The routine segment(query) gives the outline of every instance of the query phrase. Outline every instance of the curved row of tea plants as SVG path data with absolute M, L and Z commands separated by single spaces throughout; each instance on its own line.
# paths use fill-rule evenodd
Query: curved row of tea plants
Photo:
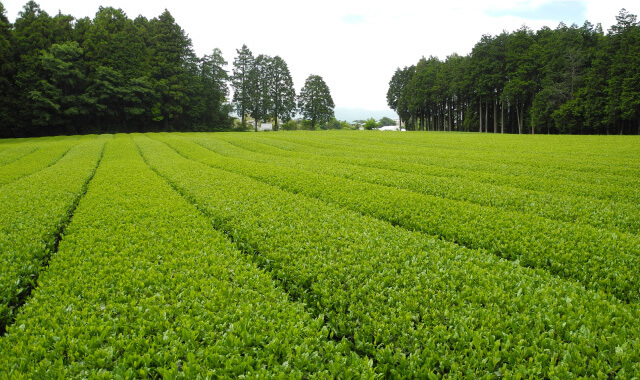
M 16 307 L 20 306 L 35 284 L 44 263 L 55 248 L 58 238 L 97 167 L 107 137 L 94 137 L 86 138 L 73 147 L 57 163 L 29 176 L 3 186 L 0 192 L 0 269 L 0 332 L 5 331 L 5 326 L 13 320 Z
M 563 194 L 554 194 L 480 182 L 468 177 L 450 177 L 426 175 L 418 171 L 408 172 L 401 172 L 373 167 L 357 165 L 346 162 L 322 159 L 302 153 L 287 151 L 261 143 L 265 141 L 228 135 L 223 137 L 212 136 L 208 139 L 191 135 L 183 135 L 220 153 L 232 157 L 246 158 L 255 161 L 319 172 L 396 188 L 401 188 L 449 199 L 465 201 L 477 204 L 519 211 L 561 221 L 585 224 L 600 228 L 613 229 L 636 234 L 640 231 L 640 204 L 617 203 L 594 198 Z M 229 141 L 234 146 L 216 145 L 215 141 Z
M 631 378 L 640 374 L 640 332 L 636 327 L 638 311 L 635 305 L 627 305 L 604 293 L 587 290 L 574 282 L 550 275 L 544 271 L 528 269 L 484 252 L 467 249 L 303 196 L 289 193 L 247 177 L 210 167 L 182 156 L 161 142 L 139 135 L 134 138 L 148 164 L 211 218 L 213 225 L 229 234 L 236 245 L 249 254 L 295 297 L 323 316 L 335 339 L 350 342 L 351 348 L 374 358 L 374 369 L 385 378 L 448 377 L 486 378 L 537 378 L 608 377 Z
M 517 261 L 524 266 L 544 269 L 555 275 L 571 278 L 590 288 L 603 290 L 623 300 L 636 302 L 640 300 L 640 279 L 637 275 L 637 270 L 640 266 L 640 238 L 634 235 L 613 233 L 586 226 L 549 220 L 528 214 L 508 211 L 416 193 L 402 189 L 398 189 L 317 173 L 253 162 L 238 158 L 227 158 L 190 142 L 174 136 L 153 136 L 167 143 L 185 156 L 215 167 L 244 174 L 292 192 L 301 194 L 382 219 L 410 230 L 420 231 L 446 239 L 471 248 L 480 248 L 498 256 Z
M 54 164 L 70 151 L 70 149 L 81 141 L 76 138 L 66 138 L 64 139 L 58 139 L 44 143 L 37 149 L 3 166 L 0 171 L 0 186 L 9 183 L 18 179 L 37 172 Z
M 62 140 L 70 139 L 70 136 L 58 136 L 54 137 L 46 137 L 26 138 L 4 139 L 1 140 L 0 149 L 0 167 L 6 165 L 51 143 Z M 71 137 L 71 139 L 75 139 L 78 137 Z
M 315 154 L 336 161 L 358 165 L 405 172 L 416 172 L 425 175 L 463 178 L 469 177 L 476 181 L 499 185 L 507 185 L 517 188 L 547 192 L 553 194 L 576 195 L 632 204 L 640 203 L 640 186 L 622 186 L 618 181 L 609 181 L 605 182 L 584 173 L 575 173 L 573 180 L 556 173 L 545 173 L 543 169 L 537 172 L 513 164 L 503 165 L 502 169 L 511 168 L 505 173 L 490 161 L 482 168 L 476 168 L 474 163 L 483 159 L 477 156 L 465 161 L 448 151 L 437 159 L 433 159 L 432 152 L 424 148 L 422 154 L 409 157 L 401 150 L 395 153 L 388 153 L 385 147 L 376 150 L 372 147 L 353 146 L 337 147 L 324 143 L 324 147 L 318 148 L 307 142 L 314 140 L 304 139 L 297 135 L 279 134 L 277 136 L 265 135 L 264 141 L 289 150 L 298 151 L 307 155 Z M 537 158 L 543 160 L 545 156 Z
M 335 133 L 322 136 L 307 134 L 264 136 L 273 139 L 282 139 L 315 147 L 317 152 L 327 153 L 348 152 L 349 156 L 362 155 L 368 158 L 382 157 L 396 161 L 401 160 L 424 163 L 457 170 L 491 172 L 519 176 L 523 175 L 534 176 L 540 179 L 554 179 L 561 178 L 565 181 L 587 184 L 603 184 L 614 183 L 619 186 L 637 188 L 640 184 L 640 161 L 632 148 L 640 142 L 636 137 L 623 137 L 529 136 L 497 136 L 470 134 L 408 134 L 384 139 L 384 133 L 377 138 L 372 134 Z
M 189 204 L 143 162 L 129 136 L 117 135 L 106 148 L 100 165 L 77 209 L 57 252 L 33 296 L 22 309 L 16 323 L 0 341 L 0 378 L 188 378 L 331 378 L 372 377 L 371 363 L 351 352 L 345 344 L 326 339 L 329 333 L 320 320 L 308 314 L 300 303 L 291 302 L 287 294 L 276 288 L 270 277 L 255 266 L 220 233 L 212 229 L 210 223 L 196 208 Z
M 454 151 L 461 154 L 460 160 L 485 166 L 490 163 L 495 163 L 509 171 L 520 172 L 514 168 L 519 167 L 527 171 L 540 171 L 543 175 L 553 173 L 568 176 L 577 181 L 585 181 L 584 177 L 580 178 L 579 173 L 586 174 L 605 181 L 622 179 L 629 184 L 640 182 L 635 178 L 640 168 L 640 160 L 634 148 L 640 141 L 637 136 L 628 137 L 624 136 L 519 136 L 463 134 L 459 137 L 444 134 L 440 136 L 436 135 L 423 138 L 416 138 L 412 135 L 393 137 L 393 144 L 404 149 L 415 147 L 416 152 L 425 153 L 424 147 L 425 143 L 429 144 L 428 152 L 434 147 L 443 150 Z M 365 144 L 369 141 L 389 145 L 388 136 L 371 134 L 359 136 Z M 358 143 L 358 137 L 355 138 L 345 135 L 341 139 Z
M 0 167 L 4 166 L 25 156 L 40 148 L 35 144 L 19 144 L 14 146 L 10 146 L 4 142 L 1 150 L 0 148 Z

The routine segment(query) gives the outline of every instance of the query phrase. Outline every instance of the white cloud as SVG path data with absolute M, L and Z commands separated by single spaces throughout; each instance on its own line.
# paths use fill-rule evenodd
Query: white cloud
M 546 25 L 555 28 L 560 20 L 532 20 L 521 17 L 505 15 L 498 17 L 489 16 L 488 10 L 533 9 L 550 2 L 546 0 L 522 0 L 518 1 L 488 0 L 484 1 L 454 0 L 431 2 L 418 2 L 411 0 L 382 1 L 378 0 L 331 0 L 320 2 L 246 0 L 242 1 L 204 2 L 193 0 L 135 1 L 113 0 L 108 5 L 121 8 L 132 18 L 140 14 L 150 18 L 158 16 L 166 7 L 192 39 L 196 52 L 200 55 L 206 54 L 216 47 L 221 49 L 227 61 L 232 62 L 238 50 L 245 42 L 254 54 L 280 55 L 288 64 L 298 91 L 309 74 L 321 75 L 330 87 L 336 106 L 375 109 L 386 109 L 386 94 L 388 82 L 396 68 L 416 63 L 423 56 L 435 55 L 443 59 L 452 53 L 467 54 L 483 34 L 498 34 L 503 30 L 514 30 L 525 24 L 533 29 Z M 601 22 L 605 31 L 613 24 L 620 8 L 626 7 L 631 13 L 640 14 L 640 5 L 630 5 L 618 0 L 584 0 L 586 18 L 594 24 Z M 78 17 L 93 16 L 103 0 L 39 0 L 40 6 L 52 15 L 58 11 Z M 13 20 L 26 1 L 4 1 L 8 17 Z

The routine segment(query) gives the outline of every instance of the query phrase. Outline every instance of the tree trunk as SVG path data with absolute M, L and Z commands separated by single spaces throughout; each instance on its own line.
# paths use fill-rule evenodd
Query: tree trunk
M 456 100 L 452 105 L 452 112 L 454 112 L 452 128 L 452 130 L 459 131 L 459 102 Z
M 501 100 L 501 134 L 504 134 L 504 102 L 505 101 Z
M 494 134 L 497 133 L 497 99 L 494 99 L 493 110 L 493 132 Z
M 481 98 L 480 96 L 479 107 L 479 131 L 481 134 L 483 130 L 482 119 L 482 103 Z
M 278 111 L 277 106 L 274 113 L 274 125 L 273 129 L 274 131 L 278 131 L 279 126 L 278 123 Z
M 489 103 L 487 100 L 485 103 L 485 115 L 484 132 L 487 133 L 488 133 L 488 123 Z
M 464 130 L 465 132 L 469 132 L 469 125 L 465 123 L 464 118 L 464 114 L 463 117 L 462 121 L 464 125 Z M 470 114 L 471 112 L 471 105 L 469 101 L 467 104 L 466 102 L 466 110 L 467 114 Z
M 451 132 L 452 130 L 452 112 L 453 110 L 452 103 L 451 101 L 446 105 L 448 105 L 447 110 L 448 110 L 447 115 L 448 113 L 448 131 Z
M 516 115 L 518 126 L 518 134 L 522 134 L 522 126 L 520 114 L 520 108 L 518 104 L 516 104 Z
M 436 131 L 437 129 L 437 119 L 438 115 L 437 108 L 435 113 L 429 113 L 429 116 L 427 120 L 427 130 L 430 131 Z

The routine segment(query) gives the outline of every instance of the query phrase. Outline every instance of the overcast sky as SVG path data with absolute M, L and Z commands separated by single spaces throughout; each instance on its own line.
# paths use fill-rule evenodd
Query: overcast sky
M 248 0 L 206 1 L 196 0 L 39 0 L 38 4 L 52 16 L 60 11 L 78 18 L 94 16 L 100 5 L 121 8 L 131 19 L 141 14 L 148 18 L 157 17 L 167 8 L 192 40 L 195 51 L 199 56 L 210 53 L 216 47 L 221 49 L 226 60 L 231 63 L 242 44 L 246 44 L 254 54 L 279 55 L 287 62 L 298 92 L 307 76 L 313 74 L 322 76 L 330 88 L 336 107 L 387 110 L 386 95 L 388 83 L 396 68 L 414 64 L 423 56 L 435 55 L 442 59 L 454 52 L 466 56 L 483 34 L 498 34 L 503 30 L 513 31 L 525 24 L 535 30 L 545 25 L 554 28 L 562 21 L 582 25 L 586 19 L 594 24 L 601 23 L 605 32 L 614 22 L 621 7 L 636 15 L 640 14 L 640 1 L 598 0 L 573 0 L 561 1 L 527 0 L 506 1 L 500 0 L 448 0 L 430 1 L 408 0 L 326 0 L 322 1 Z M 8 18 L 13 22 L 27 0 L 0 0 L 5 6 Z

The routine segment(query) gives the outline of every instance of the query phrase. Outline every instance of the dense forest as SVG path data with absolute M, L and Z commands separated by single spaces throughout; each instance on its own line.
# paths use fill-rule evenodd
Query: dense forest
M 8 21 L 4 7 L 0 2 L 0 137 L 52 135 L 63 134 L 167 130 L 223 130 L 231 127 L 232 119 L 228 116 L 233 107 L 226 103 L 228 74 L 222 69 L 226 64 L 218 48 L 203 57 L 196 57 L 191 41 L 168 11 L 150 20 L 140 16 L 132 20 L 120 9 L 100 7 L 93 20 L 88 18 L 78 19 L 60 13 L 52 17 L 32 1 L 28 1 L 13 25 Z
M 526 27 L 512 32 L 504 32 L 496 36 L 484 35 L 467 56 L 452 54 L 443 61 L 435 57 L 423 58 L 415 65 L 396 70 L 389 84 L 387 99 L 389 106 L 397 112 L 409 130 L 447 130 L 504 133 L 622 134 L 640 134 L 640 25 L 635 16 L 623 9 L 616 18 L 618 23 L 604 33 L 601 26 L 585 22 L 582 27 L 561 24 L 555 29 L 543 28 L 535 32 Z
M 300 127 L 292 118 L 298 112 L 309 119 L 309 129 L 315 129 L 316 121 L 322 128 L 334 121 L 333 102 L 328 88 L 320 76 L 310 75 L 297 98 L 287 63 L 281 57 L 259 54 L 256 58 L 245 44 L 233 62 L 233 72 L 230 76 L 224 68 L 227 64 L 218 48 L 203 57 L 196 56 L 190 39 L 167 10 L 158 17 L 149 20 L 141 15 L 132 20 L 120 9 L 100 7 L 93 20 L 88 18 L 79 19 L 59 13 L 52 18 L 33 1 L 28 1 L 13 25 L 8 21 L 4 7 L 0 1 L 0 137 L 24 137 L 48 135 L 117 132 L 174 131 L 216 131 L 229 130 L 235 125 L 230 113 L 235 110 L 241 121 L 240 129 L 249 128 L 244 119 L 251 116 L 256 131 L 259 121 L 273 122 L 275 131 L 279 129 L 280 121 L 285 122 L 284 129 L 296 129 Z M 229 101 L 229 82 L 234 91 L 233 99 Z

